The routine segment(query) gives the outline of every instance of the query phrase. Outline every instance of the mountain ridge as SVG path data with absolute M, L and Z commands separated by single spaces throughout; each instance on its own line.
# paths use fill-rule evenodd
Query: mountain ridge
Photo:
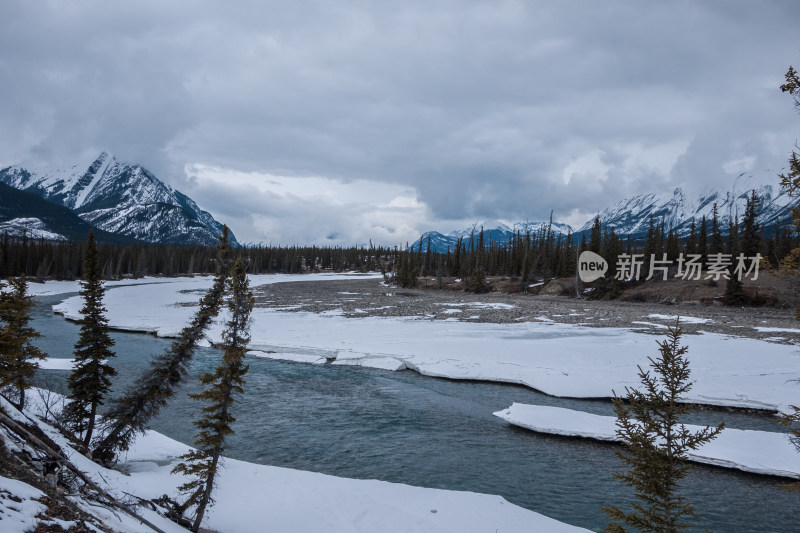
M 552 221 L 552 230 L 556 238 L 572 234 L 574 242 L 589 233 L 597 215 L 604 228 L 613 228 L 617 235 L 641 238 L 647 234 L 651 215 L 657 225 L 663 221 L 667 231 L 671 226 L 681 238 L 689 236 L 693 219 L 698 231 L 704 215 L 710 224 L 714 203 L 717 203 L 719 224 L 725 235 L 728 231 L 728 224 L 738 216 L 740 222 L 750 195 L 753 190 L 760 203 L 757 223 L 764 228 L 771 228 L 777 223 L 784 223 L 791 217 L 791 209 L 800 203 L 800 198 L 793 198 L 783 191 L 777 191 L 773 185 L 754 184 L 749 176 L 741 175 L 734 181 L 732 188 L 726 191 L 704 190 L 695 198 L 689 198 L 681 187 L 677 187 L 670 192 L 640 194 L 623 199 L 592 217 L 577 230 L 566 224 Z M 422 250 L 427 250 L 427 241 L 430 236 L 431 249 L 440 252 L 453 251 L 459 238 L 468 240 L 473 231 L 476 237 L 483 227 L 485 241 L 505 245 L 515 232 L 523 234 L 529 231 L 533 234 L 547 230 L 549 222 L 514 223 L 510 226 L 500 221 L 486 221 L 490 224 L 477 223 L 470 227 L 444 234 L 434 230 L 425 232 L 409 248 L 417 251 L 422 243 Z
M 0 234 L 6 233 L 11 236 L 20 237 L 24 235 L 31 239 L 44 238 L 48 240 L 72 240 L 81 241 L 85 240 L 92 226 L 74 213 L 71 209 L 45 200 L 33 193 L 20 190 L 0 182 Z M 95 228 L 95 238 L 102 243 L 127 245 L 141 243 L 135 239 Z
M 187 196 L 162 182 L 153 174 L 141 165 L 122 162 L 108 152 L 104 151 L 88 165 L 76 164 L 67 168 L 54 168 L 26 164 L 10 166 L 0 169 L 0 182 L 19 190 L 35 194 L 48 202 L 68 208 L 84 221 L 104 231 L 151 243 L 214 246 L 223 226 Z M 238 245 L 235 237 L 231 234 L 231 244 Z

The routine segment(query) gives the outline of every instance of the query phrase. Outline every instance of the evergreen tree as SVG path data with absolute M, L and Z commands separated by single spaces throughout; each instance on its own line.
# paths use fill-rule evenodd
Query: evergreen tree
M 128 449 L 137 433 L 144 433 L 150 420 L 154 417 L 173 395 L 175 389 L 186 377 L 189 365 L 198 343 L 219 312 L 230 275 L 232 256 L 227 225 L 223 226 L 217 247 L 217 273 L 211 287 L 200 301 L 199 308 L 190 324 L 182 330 L 179 337 L 165 353 L 153 359 L 148 368 L 129 388 L 126 393 L 112 402 L 109 411 L 105 417 L 108 421 L 104 437 L 95 449 L 93 454 L 95 458 L 107 465 L 112 463 L 118 453 Z
M 658 249 L 658 231 L 655 225 L 653 215 L 650 213 L 648 229 L 645 239 L 644 256 L 644 266 L 643 271 L 648 272 L 652 257 L 657 255 Z
M 789 170 L 784 174 L 780 174 L 782 188 L 792 197 L 800 196 L 800 159 L 797 152 L 793 151 L 789 160 Z M 793 95 L 796 108 L 800 111 L 800 78 L 791 65 L 785 76 L 786 83 L 781 86 L 781 90 Z M 783 266 L 796 272 L 800 263 L 800 249 L 796 248 L 788 254 L 783 262 Z M 792 413 L 783 415 L 781 420 L 783 424 L 790 425 L 800 422 L 800 407 L 792 406 Z M 800 453 L 800 432 L 795 425 L 792 431 L 792 442 Z M 800 208 L 794 207 L 792 214 L 793 220 L 796 224 L 800 223 Z M 796 316 L 800 321 L 800 309 L 795 309 Z M 789 243 L 791 237 L 787 234 L 783 242 Z
M 680 252 L 680 240 L 677 232 L 670 226 L 667 238 L 665 250 L 667 254 L 667 258 L 672 261 L 676 260 Z
M 32 380 L 35 372 L 38 367 L 38 361 L 48 356 L 31 343 L 30 340 L 41 335 L 28 325 L 31 319 L 30 312 L 33 305 L 33 299 L 27 295 L 27 281 L 23 275 L 9 280 L 10 290 L 3 292 L 3 286 L 0 282 L 0 322 L 3 326 L 0 330 L 0 389 L 10 386 L 16 389 L 18 409 L 23 410 L 25 403 L 25 391 L 32 386 Z
M 243 261 L 238 258 L 233 266 L 230 284 L 230 298 L 228 305 L 231 316 L 222 337 L 225 348 L 222 362 L 213 373 L 206 373 L 199 379 L 206 388 L 202 392 L 190 395 L 193 399 L 207 402 L 203 409 L 203 417 L 194 423 L 200 430 L 194 439 L 197 449 L 182 456 L 183 461 L 174 468 L 172 472 L 185 474 L 191 480 L 181 485 L 180 490 L 188 494 L 188 499 L 183 506 L 184 510 L 196 505 L 192 531 L 198 532 L 207 506 L 214 503 L 211 497 L 221 455 L 225 448 L 225 438 L 234 433 L 231 426 L 235 420 L 231 413 L 234 395 L 243 393 L 244 377 L 249 368 L 244 362 L 249 336 L 250 316 L 254 303 Z
M 735 219 L 729 221 L 728 230 L 728 240 L 725 247 L 725 253 L 733 255 L 737 254 L 739 251 L 739 239 L 738 232 L 739 224 L 738 215 L 736 215 Z
M 482 226 L 478 239 L 477 248 L 470 248 L 473 250 L 472 259 L 472 268 L 468 278 L 464 282 L 464 289 L 466 292 L 481 293 L 489 292 L 489 287 L 486 281 L 485 254 L 485 250 L 484 231 Z
M 713 254 L 722 253 L 724 241 L 722 235 L 718 214 L 718 210 L 717 203 L 715 202 L 712 209 L 711 230 L 710 240 L 708 253 Z
M 697 253 L 701 255 L 702 262 L 705 262 L 707 260 L 708 252 L 708 238 L 707 221 L 705 215 L 704 215 L 701 220 L 700 230 L 699 231 L 698 238 Z
M 625 531 L 623 525 L 632 526 L 642 531 L 655 532 L 676 532 L 691 527 L 683 521 L 694 514 L 691 503 L 679 493 L 679 483 L 687 473 L 686 459 L 688 450 L 695 450 L 718 435 L 725 424 L 713 428 L 707 427 L 693 433 L 680 422 L 680 418 L 690 411 L 689 406 L 681 401 L 691 388 L 689 363 L 685 356 L 688 347 L 680 346 L 681 328 L 678 322 L 674 328 L 669 328 L 667 340 L 658 342 L 660 355 L 657 359 L 649 358 L 654 375 L 640 367 L 638 373 L 644 390 L 626 388 L 629 407 L 615 394 L 614 407 L 617 417 L 617 435 L 623 442 L 624 450 L 616 453 L 631 467 L 627 472 L 612 475 L 634 489 L 637 501 L 630 503 L 634 511 L 627 513 L 614 506 L 604 507 L 611 521 L 607 530 L 613 532 Z
M 696 226 L 694 218 L 692 218 L 690 229 L 690 233 L 687 239 L 685 246 L 685 250 L 686 254 L 697 254 L 697 240 L 698 242 Z
M 111 384 L 110 380 L 117 372 L 105 362 L 116 355 L 111 349 L 115 342 L 109 337 L 109 329 L 102 301 L 105 291 L 100 278 L 101 269 L 99 264 L 97 251 L 92 230 L 90 230 L 85 252 L 83 266 L 83 277 L 80 294 L 84 300 L 84 305 L 80 312 L 81 318 L 78 322 L 80 329 L 79 339 L 75 346 L 75 366 L 68 379 L 70 403 L 65 407 L 66 419 L 70 428 L 78 434 L 83 434 L 83 445 L 88 447 L 94 431 L 97 409 L 102 404 Z
M 760 251 L 761 245 L 761 229 L 757 222 L 758 211 L 760 202 L 753 189 L 749 198 L 748 198 L 742 223 L 742 233 L 740 241 L 740 252 L 749 257 L 753 257 Z
M 601 221 L 599 215 L 597 215 L 593 223 L 590 233 L 589 250 L 597 254 L 601 254 L 602 240 L 602 228 Z M 611 260 L 611 258 L 606 258 L 607 261 Z
M 728 277 L 723 298 L 723 304 L 731 306 L 738 306 L 745 305 L 748 301 L 741 279 L 734 271 L 736 263 L 736 257 L 740 251 L 740 240 L 738 236 L 738 215 L 734 221 L 729 224 L 729 234 L 726 252 L 731 255 L 731 265 L 728 269 Z

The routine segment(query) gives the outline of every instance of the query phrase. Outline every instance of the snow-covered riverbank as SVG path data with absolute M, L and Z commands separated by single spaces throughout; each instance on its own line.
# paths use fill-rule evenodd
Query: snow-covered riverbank
M 374 480 L 354 480 L 316 473 L 249 463 L 225 458 L 213 496 L 216 503 L 207 514 L 204 527 L 228 533 L 272 531 L 313 532 L 474 532 L 496 531 L 503 532 L 545 531 L 561 532 L 585 531 L 511 504 L 499 496 L 416 487 Z M 0 406 L 18 421 L 34 423 L 64 451 L 70 461 L 106 491 L 121 500 L 130 501 L 132 496 L 149 500 L 165 494 L 178 498 L 177 486 L 184 482 L 183 476 L 169 474 L 179 455 L 189 450 L 187 446 L 152 431 L 139 438 L 120 466 L 125 473 L 100 467 L 70 447 L 68 442 L 54 429 L 34 416 L 38 398 L 31 393 L 27 419 L 0 397 Z M 48 519 L 35 517 L 45 507 L 36 501 L 43 496 L 41 491 L 23 482 L 0 477 L 0 518 L 3 531 L 24 531 Z M 78 495 L 68 497 L 84 511 L 96 516 L 115 531 L 141 532 L 149 530 L 133 518 L 98 505 Z M 137 511 L 167 533 L 187 531 L 143 506 Z M 0 427 L 0 435 L 12 451 L 25 447 Z
M 521 384 L 555 396 L 585 398 L 611 397 L 611 390 L 623 391 L 625 386 L 637 385 L 636 365 L 646 366 L 648 356 L 656 353 L 655 337 L 625 328 L 592 328 L 543 320 L 513 324 L 495 324 L 411 318 L 345 318 L 335 310 L 322 313 L 286 312 L 275 309 L 254 309 L 251 349 L 269 357 L 395 369 L 411 368 L 425 375 L 455 379 L 482 380 Z M 800 384 L 793 380 L 800 374 L 800 351 L 796 346 L 710 333 L 684 336 L 695 384 L 688 401 L 704 404 L 784 411 L 800 397 Z M 209 278 L 178 278 L 162 284 L 110 287 L 105 300 L 110 324 L 119 329 L 148 332 L 167 337 L 176 335 L 189 320 L 202 291 L 209 286 Z M 300 279 L 304 281 L 337 279 L 334 275 L 296 276 L 252 276 L 252 286 Z M 77 319 L 81 300 L 75 296 L 53 308 L 70 319 Z M 208 333 L 211 342 L 219 341 L 222 327 L 218 324 Z M 66 357 L 67 353 L 50 355 Z

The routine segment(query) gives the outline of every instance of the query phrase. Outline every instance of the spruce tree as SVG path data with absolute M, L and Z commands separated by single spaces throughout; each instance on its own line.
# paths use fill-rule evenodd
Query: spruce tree
M 16 389 L 18 409 L 23 410 L 25 403 L 25 391 L 32 386 L 33 377 L 38 366 L 38 361 L 48 356 L 31 343 L 32 339 L 41 335 L 28 325 L 31 319 L 30 312 L 34 302 L 31 297 L 27 295 L 27 282 L 25 276 L 9 279 L 10 290 L 2 291 L 3 286 L 0 282 L 0 323 L 2 327 L 0 331 L 0 388 L 11 387 Z
M 705 215 L 704 215 L 701 220 L 700 230 L 699 231 L 698 238 L 697 253 L 701 255 L 701 261 L 703 262 L 707 261 L 708 253 L 708 238 L 707 223 Z
M 464 290 L 467 292 L 472 292 L 477 294 L 484 293 L 489 291 L 489 286 L 486 281 L 485 254 L 484 231 L 482 226 L 479 236 L 477 248 L 473 248 L 472 261 L 472 268 L 468 278 L 464 280 Z
M 231 315 L 223 335 L 224 353 L 222 362 L 213 373 L 206 373 L 199 378 L 205 388 L 202 392 L 190 395 L 193 399 L 206 402 L 202 410 L 204 417 L 194 423 L 200 430 L 195 437 L 196 449 L 182 456 L 183 461 L 174 468 L 172 472 L 185 474 L 191 479 L 179 487 L 189 497 L 181 509 L 196 506 L 192 528 L 194 532 L 198 531 L 207 506 L 213 503 L 211 498 L 215 478 L 218 472 L 220 457 L 225 448 L 225 438 L 234 433 L 231 426 L 235 420 L 231 413 L 234 395 L 243 393 L 244 377 L 249 367 L 244 364 L 246 348 L 249 341 L 249 321 L 254 302 L 242 259 L 237 259 L 233 266 L 230 284 L 230 297 L 228 305 Z
M 645 272 L 649 271 L 651 259 L 655 256 L 657 257 L 658 249 L 658 231 L 655 225 L 654 218 L 651 212 L 649 219 L 648 230 L 645 238 L 644 253 L 644 265 L 643 269 Z
M 712 209 L 711 230 L 708 254 L 715 254 L 723 252 L 723 245 L 724 243 L 720 226 L 720 223 L 718 215 L 718 207 L 716 202 L 715 202 Z
M 675 261 L 680 253 L 680 239 L 678 233 L 670 226 L 667 238 L 665 250 L 667 254 L 667 258 L 671 261 Z
M 697 241 L 698 241 L 695 221 L 692 217 L 690 228 L 690 232 L 685 245 L 685 250 L 686 254 L 693 254 L 697 253 Z
M 739 275 L 735 272 L 736 258 L 737 254 L 741 251 L 738 233 L 738 215 L 729 225 L 729 235 L 726 252 L 731 255 L 731 265 L 728 269 L 728 277 L 723 298 L 723 304 L 731 306 L 741 306 L 748 303 L 748 298 L 744 290 L 744 287 Z
M 740 251 L 747 257 L 754 257 L 760 251 L 762 238 L 761 237 L 761 229 L 757 221 L 759 207 L 760 201 L 753 190 L 750 197 L 748 198 L 742 223 L 742 231 L 740 241 Z
M 614 394 L 614 408 L 617 416 L 616 433 L 625 447 L 616 454 L 629 465 L 629 471 L 613 473 L 613 476 L 634 489 L 637 501 L 631 502 L 632 512 L 626 512 L 612 505 L 604 508 L 611 521 L 607 530 L 613 532 L 625 532 L 624 525 L 648 532 L 674 533 L 690 527 L 684 519 L 695 515 L 691 503 L 679 493 L 679 483 L 686 475 L 688 468 L 686 460 L 688 450 L 695 450 L 718 435 L 724 427 L 722 423 L 715 428 L 707 427 L 693 433 L 679 421 L 690 410 L 689 406 L 681 401 L 691 388 L 689 362 L 684 356 L 687 352 L 687 346 L 680 346 L 681 330 L 678 322 L 674 328 L 670 327 L 666 340 L 658 342 L 660 355 L 655 359 L 648 357 L 654 374 L 639 367 L 638 372 L 643 390 L 625 387 L 628 404 Z
M 592 226 L 590 232 L 589 246 L 588 249 L 593 252 L 597 254 L 601 254 L 602 240 L 602 223 L 598 214 L 595 218 Z M 607 261 L 612 261 L 614 258 L 606 258 Z
M 779 175 L 781 187 L 792 197 L 800 197 L 800 159 L 798 152 L 792 151 L 789 160 L 789 170 Z M 794 96 L 795 107 L 800 111 L 800 77 L 791 65 L 785 76 L 786 83 L 781 86 L 781 90 Z M 800 257 L 800 249 L 796 248 L 786 255 L 786 259 L 782 261 L 784 267 L 796 271 L 798 267 L 798 257 Z M 781 422 L 787 425 L 792 425 L 800 422 L 800 407 L 791 405 L 792 412 L 782 415 Z M 791 440 L 800 453 L 800 429 L 795 425 L 791 431 Z M 800 220 L 800 210 L 796 206 L 792 212 L 793 221 L 796 225 Z M 800 309 L 795 309 L 796 318 L 800 321 Z M 786 243 L 791 243 L 790 235 L 781 240 Z M 792 487 L 797 488 L 800 484 L 796 484 Z
M 186 377 L 189 365 L 198 344 L 220 310 L 231 269 L 232 256 L 227 225 L 223 226 L 217 247 L 217 273 L 211 287 L 203 297 L 191 323 L 182 330 L 179 337 L 165 353 L 153 359 L 145 372 L 137 378 L 124 394 L 112 402 L 106 417 L 105 435 L 93 452 L 95 458 L 107 465 L 113 463 L 117 454 L 128 449 L 136 435 L 145 433 L 149 423 L 173 395 L 176 388 Z
M 65 417 L 69 427 L 78 434 L 83 434 L 83 445 L 89 447 L 94 430 L 98 407 L 102 404 L 111 384 L 110 378 L 117 373 L 106 361 L 116 355 L 111 349 L 115 342 L 109 337 L 109 329 L 102 301 L 105 290 L 100 279 L 100 267 L 93 232 L 90 230 L 85 251 L 83 265 L 83 276 L 80 294 L 84 300 L 84 305 L 80 311 L 81 318 L 78 322 L 80 329 L 79 339 L 75 346 L 75 359 L 74 368 L 68 379 L 70 403 L 65 407 Z

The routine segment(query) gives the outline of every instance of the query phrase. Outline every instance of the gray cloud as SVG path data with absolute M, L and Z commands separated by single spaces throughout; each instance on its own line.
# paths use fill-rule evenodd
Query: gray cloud
M 230 222 L 245 241 L 264 238 L 258 224 L 270 219 L 270 241 L 318 241 L 336 233 L 338 241 L 361 240 L 370 224 L 342 212 L 347 208 L 378 212 L 364 197 L 355 206 L 333 196 L 352 189 L 331 187 L 329 208 L 314 209 L 309 200 L 227 186 L 221 180 L 199 182 L 183 169 L 194 163 L 247 173 L 257 182 L 268 175 L 329 178 L 335 182 L 384 183 L 416 190 L 418 222 L 387 209 L 384 237 L 401 242 L 434 225 L 478 218 L 543 219 L 554 209 L 557 219 L 593 212 L 631 194 L 686 186 L 691 190 L 726 186 L 740 169 L 771 183 L 797 137 L 797 121 L 788 99 L 776 89 L 787 67 L 800 57 L 795 37 L 800 8 L 796 2 L 584 2 L 462 1 L 382 3 L 278 2 L 82 2 L 9 1 L 0 6 L 0 164 L 29 158 L 67 161 L 103 148 L 143 164 L 214 213 L 240 222 Z M 292 215 L 298 212 L 305 217 L 301 230 Z

